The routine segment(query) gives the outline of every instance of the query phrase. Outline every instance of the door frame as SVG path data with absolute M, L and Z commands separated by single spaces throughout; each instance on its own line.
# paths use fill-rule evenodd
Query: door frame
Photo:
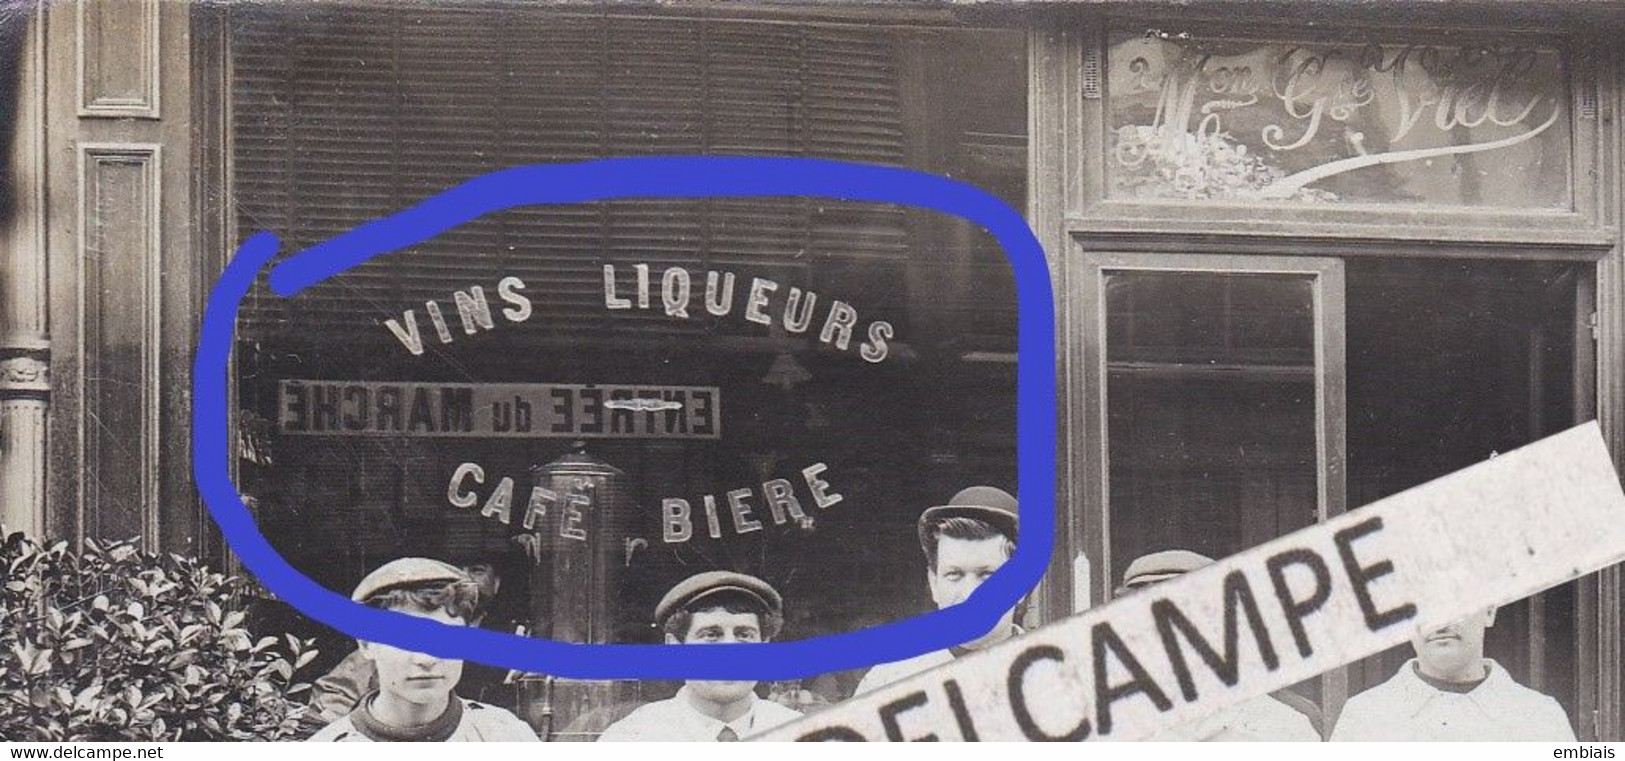
M 1104 288 L 1106 271 L 1232 274 L 1296 275 L 1313 278 L 1315 344 L 1317 516 L 1321 522 L 1346 512 L 1345 460 L 1346 381 L 1343 262 L 1331 257 L 1270 257 L 1202 254 L 1095 253 L 1082 251 L 1069 283 L 1069 295 L 1079 306 L 1079 328 L 1084 339 L 1069 346 L 1085 383 L 1068 393 L 1082 393 L 1080 429 L 1085 433 L 1087 479 L 1082 493 L 1086 514 L 1095 519 L 1082 522 L 1087 552 L 1096 567 L 1091 595 L 1098 600 L 1107 600 L 1115 586 L 1110 576 L 1109 453 L 1107 398 L 1106 330 Z
M 1074 399 L 1071 429 L 1081 445 L 1079 496 L 1082 510 L 1070 517 L 1090 567 L 1090 600 L 1110 601 L 1113 588 L 1110 514 L 1110 444 L 1108 436 L 1105 288 L 1108 271 L 1291 275 L 1312 279 L 1315 350 L 1316 516 L 1321 522 L 1346 512 L 1346 336 L 1344 262 L 1334 257 L 1092 252 L 1075 242 L 1065 297 L 1075 306 L 1073 328 L 1081 339 L 1067 342 L 1068 361 L 1080 382 L 1063 392 Z M 1349 695 L 1347 670 L 1339 668 L 1322 675 L 1322 712 L 1329 727 Z

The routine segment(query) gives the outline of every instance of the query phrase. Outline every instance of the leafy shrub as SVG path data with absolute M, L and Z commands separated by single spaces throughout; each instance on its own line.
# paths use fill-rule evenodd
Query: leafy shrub
M 0 740 L 260 740 L 301 739 L 310 733 L 303 725 L 309 708 L 289 697 L 309 687 L 293 682 L 294 671 L 317 656 L 308 639 L 264 637 L 255 642 L 243 627 L 244 613 L 232 609 L 241 581 L 212 572 L 195 559 L 142 552 L 126 543 L 105 546 L 87 539 L 83 551 L 73 551 L 65 541 L 46 548 L 16 533 L 0 544 L 0 559 L 6 573 L 0 597 Z

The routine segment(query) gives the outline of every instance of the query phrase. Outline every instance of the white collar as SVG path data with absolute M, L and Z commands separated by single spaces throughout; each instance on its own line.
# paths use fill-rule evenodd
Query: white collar
M 1521 692 L 1521 688 L 1499 664 L 1492 659 L 1485 658 L 1482 662 L 1486 669 L 1486 677 L 1484 681 L 1468 692 L 1458 694 L 1492 715 L 1502 715 L 1520 710 L 1516 704 L 1508 701 L 1510 697 Z M 1400 669 L 1398 685 L 1409 702 L 1419 711 L 1431 700 L 1446 695 L 1457 694 L 1443 692 L 1426 683 L 1421 677 L 1417 669 L 1417 659 L 1409 659 Z
M 726 727 L 731 729 L 742 740 L 752 732 L 759 698 L 752 692 L 749 697 L 750 707 L 743 715 L 731 722 L 724 722 L 702 713 L 693 704 L 689 688 L 685 684 L 673 699 L 680 705 L 686 715 L 701 728 L 706 736 L 713 739 Z

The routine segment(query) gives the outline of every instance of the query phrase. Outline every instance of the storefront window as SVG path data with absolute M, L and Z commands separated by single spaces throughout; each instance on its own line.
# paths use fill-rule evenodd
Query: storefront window
M 914 523 L 922 510 L 973 484 L 1015 490 L 1015 303 L 1012 270 L 989 235 L 958 219 L 895 206 L 798 198 L 634 201 L 511 209 L 373 261 L 287 300 L 260 286 L 243 306 L 237 362 L 245 447 L 240 484 L 255 498 L 266 537 L 303 572 L 340 592 L 387 559 L 414 554 L 499 564 L 505 625 L 568 642 L 658 643 L 653 605 L 681 578 L 711 568 L 750 572 L 777 586 L 786 599 L 786 640 L 857 630 L 932 609 Z M 288 254 L 485 172 L 514 165 L 654 154 L 805 156 L 904 166 L 973 181 L 1020 209 L 1026 200 L 1026 39 L 1023 31 L 892 26 L 783 18 L 762 22 L 676 15 L 507 7 L 253 7 L 233 9 L 234 182 L 240 230 L 275 230 Z M 625 706 L 669 696 L 677 685 L 543 681 L 510 698 L 523 716 L 554 736 L 589 737 Z M 848 697 L 862 672 L 770 687 L 776 698 L 815 705 Z M 345 641 L 329 636 L 324 664 L 344 655 Z M 546 504 L 523 526 L 535 493 Z
M 1111 32 L 1107 61 L 1107 195 L 1114 200 L 1253 201 L 1329 204 L 1409 204 L 1564 211 L 1572 207 L 1568 72 L 1560 49 L 1530 40 L 1441 36 L 1407 39 L 1380 33 L 1330 39 L 1274 39 L 1183 27 L 1178 30 L 1123 25 Z

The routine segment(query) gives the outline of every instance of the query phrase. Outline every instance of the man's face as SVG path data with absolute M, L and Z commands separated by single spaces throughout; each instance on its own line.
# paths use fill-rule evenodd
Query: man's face
M 1429 632 L 1416 634 L 1411 640 L 1423 673 L 1441 678 L 1471 674 L 1483 656 L 1485 632 L 1494 622 L 1495 609 L 1487 609 L 1462 620 Z
M 478 587 L 481 605 L 488 604 L 491 599 L 495 597 L 500 588 L 501 578 L 491 563 L 481 562 L 466 566 L 464 570 Z
M 442 659 L 431 655 L 401 649 L 382 643 L 364 642 L 360 646 L 375 665 L 380 690 L 414 704 L 431 705 L 444 699 L 455 687 L 461 676 L 463 665 L 461 660 Z M 465 621 L 442 610 L 431 613 L 409 610 L 396 610 L 400 613 L 456 625 L 465 625 Z
M 961 603 L 1008 560 L 1006 540 L 1002 537 L 973 540 L 944 537 L 938 538 L 936 570 L 928 572 L 928 582 L 933 600 L 942 609 Z M 986 636 L 965 644 L 966 647 L 975 648 L 987 643 L 996 642 L 1007 635 L 1013 623 L 1014 608 L 1006 612 Z
M 749 612 L 732 613 L 720 607 L 693 612 L 687 634 L 681 641 L 669 633 L 666 640 L 671 644 L 718 644 L 755 643 L 764 641 L 759 614 Z M 702 699 L 719 704 L 732 703 L 746 698 L 756 685 L 756 681 L 709 681 L 691 680 L 685 684 Z
M 933 599 L 940 610 L 962 602 L 1007 561 L 1006 542 L 1001 536 L 971 541 L 943 536 L 938 541 L 936 569 L 928 573 L 928 581 Z

